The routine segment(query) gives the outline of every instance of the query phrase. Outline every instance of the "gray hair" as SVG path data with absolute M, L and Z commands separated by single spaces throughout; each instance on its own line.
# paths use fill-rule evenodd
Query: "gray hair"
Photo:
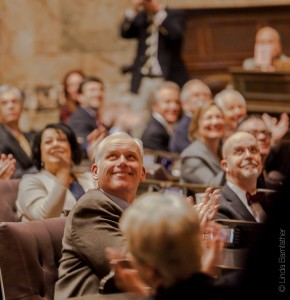
M 95 154 L 95 162 L 97 163 L 98 159 L 99 161 L 100 154 L 106 144 L 110 141 L 115 139 L 119 139 L 130 140 L 134 142 L 138 147 L 140 151 L 142 158 L 143 158 L 144 153 L 143 144 L 141 140 L 137 138 L 134 138 L 127 133 L 125 132 L 114 132 L 106 137 L 101 141 L 97 147 Z
M 0 99 L 2 98 L 3 94 L 6 94 L 8 92 L 12 92 L 15 96 L 16 97 L 22 102 L 24 101 L 24 98 L 22 92 L 16 87 L 5 84 L 6 85 L 1 85 L 0 88 Z
M 217 94 L 216 95 L 214 98 L 215 103 L 223 110 L 224 108 L 224 99 L 228 98 L 229 97 L 234 97 L 240 101 L 240 103 L 246 106 L 246 102 L 245 99 L 241 93 L 234 89 L 230 88 L 226 88 Z
M 191 96 L 192 92 L 191 91 L 192 87 L 196 85 L 201 85 L 208 89 L 210 95 L 212 94 L 210 88 L 202 81 L 198 79 L 192 79 L 188 81 L 187 81 L 182 88 L 180 98 L 181 102 L 187 101 Z
M 175 193 L 164 193 L 152 192 L 143 194 L 136 199 L 124 212 L 120 221 L 120 227 L 128 243 L 129 250 L 132 254 L 138 263 L 150 265 L 156 269 L 157 273 L 160 277 L 163 286 L 170 286 L 179 281 L 188 277 L 194 273 L 200 272 L 201 266 L 201 247 L 199 219 L 196 213 L 189 204 L 184 197 Z

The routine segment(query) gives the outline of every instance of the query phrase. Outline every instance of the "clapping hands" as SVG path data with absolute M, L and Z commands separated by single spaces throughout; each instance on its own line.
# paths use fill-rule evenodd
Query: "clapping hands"
M 16 168 L 16 161 L 11 153 L 7 155 L 2 153 L 0 159 L 0 179 L 10 179 L 14 173 Z

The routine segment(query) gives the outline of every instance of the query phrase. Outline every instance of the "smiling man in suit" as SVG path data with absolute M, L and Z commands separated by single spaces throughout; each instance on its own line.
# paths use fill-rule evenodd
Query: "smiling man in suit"
M 266 196 L 262 193 L 256 190 L 257 180 L 262 170 L 262 161 L 257 142 L 254 136 L 245 132 L 236 132 L 229 137 L 224 143 L 222 151 L 223 158 L 221 162 L 222 167 L 226 173 L 226 184 L 221 190 L 220 206 L 216 218 L 221 218 L 242 220 L 249 221 L 255 221 L 260 223 L 264 221 L 266 214 Z
M 13 175 L 16 178 L 21 178 L 23 174 L 37 172 L 37 169 L 33 166 L 33 162 L 31 156 L 31 143 L 35 134 L 22 132 L 19 126 L 19 122 L 23 109 L 23 96 L 20 90 L 14 86 L 2 85 L 0 88 L 0 153 L 7 155 L 12 155 L 16 161 L 16 169 Z

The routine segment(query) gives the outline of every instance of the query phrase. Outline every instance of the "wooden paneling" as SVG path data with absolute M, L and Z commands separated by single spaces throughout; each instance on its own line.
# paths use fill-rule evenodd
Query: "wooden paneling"
M 228 73 L 228 67 L 241 66 L 244 59 L 253 56 L 254 43 L 256 31 L 262 26 L 269 25 L 275 28 L 281 34 L 284 52 L 290 56 L 290 5 L 284 5 L 282 6 L 260 7 L 236 8 L 202 9 L 191 9 L 187 10 L 187 23 L 183 55 L 190 73 L 191 77 L 201 77 L 208 75 L 224 73 Z

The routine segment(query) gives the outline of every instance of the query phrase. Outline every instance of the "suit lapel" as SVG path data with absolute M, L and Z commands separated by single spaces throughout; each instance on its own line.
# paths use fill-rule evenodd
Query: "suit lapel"
M 236 213 L 242 217 L 240 218 L 246 220 L 251 221 L 255 221 L 254 217 L 252 215 L 245 206 L 240 199 L 227 184 L 226 184 L 223 189 L 223 194 L 225 198 L 232 207 L 236 212 Z

